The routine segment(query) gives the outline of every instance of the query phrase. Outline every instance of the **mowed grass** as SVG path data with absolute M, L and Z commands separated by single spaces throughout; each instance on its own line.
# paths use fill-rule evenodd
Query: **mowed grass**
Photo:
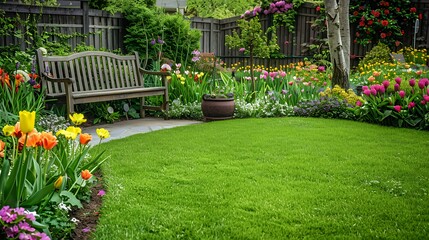
M 207 123 L 142 134 L 102 144 L 98 148 L 108 149 L 111 159 L 102 167 L 107 193 L 104 199 L 100 220 L 96 231 L 93 235 L 94 239 L 289 239 L 298 238 L 321 239 L 387 238 L 392 239 L 424 239 L 429 237 L 429 132 L 385 127 L 350 121 L 303 118 L 275 118 L 234 120 Z

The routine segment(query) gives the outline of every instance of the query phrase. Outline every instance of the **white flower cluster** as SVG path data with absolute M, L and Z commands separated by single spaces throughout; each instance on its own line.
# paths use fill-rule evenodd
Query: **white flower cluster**
M 293 115 L 293 107 L 289 106 L 286 104 L 282 104 L 277 101 L 274 101 L 267 97 L 263 99 L 258 99 L 253 103 L 248 103 L 242 99 L 237 99 L 235 102 L 235 118 L 258 117 L 276 117 L 289 116 Z
M 171 118 L 181 118 L 198 119 L 202 119 L 201 103 L 197 102 L 190 103 L 186 104 L 183 104 L 178 98 L 171 103 L 168 113 L 168 117 Z

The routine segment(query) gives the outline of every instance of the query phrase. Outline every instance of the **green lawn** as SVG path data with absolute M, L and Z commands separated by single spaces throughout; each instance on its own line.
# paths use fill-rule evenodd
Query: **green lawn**
M 421 239 L 429 237 L 429 132 L 384 127 L 351 121 L 299 118 L 233 120 L 207 123 L 142 134 L 102 144 L 98 148 L 108 149 L 111 159 L 102 167 L 107 191 L 102 208 L 100 222 L 94 235 L 95 239 L 242 239 L 339 238 L 376 238 Z

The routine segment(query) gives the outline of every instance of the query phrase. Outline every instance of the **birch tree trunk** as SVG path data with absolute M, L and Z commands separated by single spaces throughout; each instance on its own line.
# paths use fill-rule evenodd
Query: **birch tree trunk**
M 349 75 L 351 69 L 350 64 L 350 44 L 351 40 L 350 33 L 349 12 L 349 10 L 350 0 L 340 0 L 339 6 L 340 22 L 340 33 L 343 46 L 344 55 L 346 64 L 346 67 Z
M 349 0 L 339 0 L 341 4 L 342 3 L 348 5 L 341 5 L 341 12 L 340 10 L 340 6 L 337 0 L 324 0 L 326 12 L 327 25 L 328 37 L 328 42 L 330 51 L 331 61 L 333 65 L 332 87 L 338 85 L 345 89 L 349 88 L 349 69 L 350 48 L 350 44 L 348 43 L 348 52 L 347 56 L 344 49 L 343 40 L 341 37 L 342 30 L 341 32 L 342 25 L 344 25 L 344 34 L 348 30 L 349 32 L 348 17 L 350 16 L 346 15 L 340 18 L 340 13 L 348 12 L 348 7 Z M 341 19 L 346 18 L 347 26 L 345 23 L 341 23 Z M 348 34 L 348 42 L 350 41 L 350 34 Z M 348 60 L 346 63 L 346 57 Z M 344 41 L 347 42 L 346 38 Z

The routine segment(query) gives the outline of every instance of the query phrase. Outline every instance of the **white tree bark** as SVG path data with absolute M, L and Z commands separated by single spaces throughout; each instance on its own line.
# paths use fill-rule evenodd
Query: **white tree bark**
M 341 18 L 347 18 L 346 22 L 348 23 L 348 15 L 340 17 L 340 6 L 337 0 L 324 0 L 326 12 L 327 25 L 328 37 L 328 41 L 330 52 L 331 60 L 333 67 L 332 86 L 338 85 L 345 89 L 349 89 L 349 64 L 347 64 L 346 59 L 347 57 L 349 63 L 349 53 L 346 55 L 344 48 L 343 41 L 341 35 Z M 341 9 L 347 7 L 347 10 L 342 10 L 341 13 L 348 12 L 348 5 L 341 5 Z M 342 4 L 347 4 L 350 0 L 339 0 Z M 345 30 L 349 28 L 347 23 L 347 27 L 344 27 Z M 348 39 L 350 39 L 350 34 L 348 34 Z M 350 51 L 348 46 L 348 52 Z
M 340 25 L 340 32 L 345 60 L 348 73 L 349 75 L 351 69 L 350 64 L 350 43 L 351 39 L 350 34 L 349 11 L 350 0 L 340 0 L 339 3 Z

